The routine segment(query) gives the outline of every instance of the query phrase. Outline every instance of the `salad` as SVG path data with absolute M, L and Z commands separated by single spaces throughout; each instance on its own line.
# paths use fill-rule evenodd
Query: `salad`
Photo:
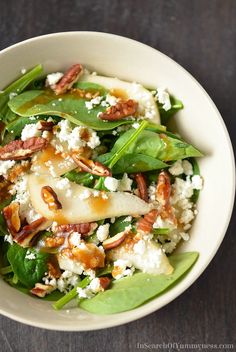
M 41 64 L 27 72 L 23 68 L 21 77 L 0 92 L 0 255 L 1 274 L 5 281 L 18 290 L 38 298 L 52 301 L 54 309 L 62 309 L 69 301 L 90 312 L 100 314 L 110 314 L 129 310 L 137 307 L 160 294 L 178 281 L 192 266 L 198 258 L 198 252 L 174 253 L 180 242 L 189 240 L 192 223 L 197 213 L 196 202 L 203 184 L 196 158 L 203 156 L 200 151 L 167 128 L 170 119 L 177 111 L 183 108 L 183 104 L 161 87 L 150 90 L 137 83 L 132 83 L 90 72 L 79 64 L 75 64 L 64 73 L 56 72 L 45 75 Z

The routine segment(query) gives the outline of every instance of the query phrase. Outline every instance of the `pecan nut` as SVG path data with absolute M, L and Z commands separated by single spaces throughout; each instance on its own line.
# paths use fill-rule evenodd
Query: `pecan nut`
M 12 167 L 9 171 L 7 176 L 6 179 L 12 183 L 15 183 L 17 181 L 18 177 L 22 176 L 25 172 L 29 170 L 31 165 L 29 161 L 24 161 L 20 164 L 17 164 Z
M 7 226 L 7 227 L 9 231 L 13 236 L 19 231 L 21 226 L 21 222 L 19 214 L 20 206 L 18 202 L 12 202 L 12 203 L 3 209 L 3 215 L 5 219 Z
M 148 202 L 148 193 L 146 181 L 145 176 L 141 173 L 137 173 L 133 175 L 137 184 L 138 189 L 140 198 L 144 200 L 146 202 Z
M 58 261 L 55 256 L 51 256 L 47 264 L 48 269 L 48 273 L 49 277 L 58 279 L 61 275 L 61 272 Z
M 26 225 L 18 232 L 13 236 L 13 240 L 23 247 L 29 247 L 31 243 L 32 240 L 37 233 L 42 230 L 46 228 L 42 226 L 47 220 L 43 217 L 42 217 L 38 219 L 27 225 Z
M 32 154 L 43 149 L 47 146 L 48 142 L 47 140 L 41 137 L 32 137 L 24 141 L 20 140 L 16 140 L 12 141 L 0 149 L 0 160 L 21 160 L 26 159 L 31 156 L 32 156 Z
M 44 243 L 45 247 L 50 248 L 55 248 L 59 247 L 64 244 L 65 240 L 65 237 L 61 236 L 49 236 L 44 239 Z
M 98 226 L 97 223 L 83 223 L 79 224 L 73 224 L 57 225 L 55 228 L 55 232 L 58 233 L 66 233 L 77 232 L 83 236 L 88 235 L 90 235 L 97 227 Z
M 62 94 L 69 90 L 78 79 L 81 74 L 82 74 L 83 70 L 83 68 L 81 64 L 75 64 L 66 71 L 63 76 L 59 81 L 59 82 L 55 84 L 52 88 L 54 91 L 56 95 Z
M 51 285 L 47 285 L 39 283 L 36 283 L 34 288 L 30 291 L 32 294 L 37 296 L 41 298 L 45 297 L 48 293 L 49 294 L 56 289 L 56 288 Z
M 49 186 L 43 186 L 41 190 L 41 196 L 43 200 L 48 206 L 49 210 L 55 211 L 61 209 L 62 209 L 62 205 L 58 199 L 57 195 L 53 189 Z
M 103 120 L 114 121 L 122 119 L 122 118 L 130 116 L 135 114 L 137 110 L 138 106 L 138 103 L 131 99 L 128 99 L 130 100 L 118 102 L 117 104 L 110 107 L 104 112 L 99 114 L 99 118 Z
M 138 221 L 137 225 L 137 229 L 145 233 L 150 233 L 158 215 L 158 210 L 154 209 L 151 211 Z
M 77 154 L 73 153 L 72 156 L 72 157 L 74 161 L 83 171 L 99 176 L 107 177 L 112 175 L 111 170 L 100 162 L 87 159 Z
M 164 206 L 166 206 L 169 202 L 170 197 L 171 193 L 171 187 L 170 178 L 168 174 L 165 171 L 161 171 L 158 177 L 156 192 L 156 196 L 158 201 Z
M 99 279 L 101 287 L 105 290 L 106 289 L 107 289 L 111 282 L 111 279 L 107 277 L 100 277 Z
M 48 121 L 40 120 L 39 123 L 38 129 L 42 131 L 52 131 L 54 126 L 54 122 L 52 121 Z

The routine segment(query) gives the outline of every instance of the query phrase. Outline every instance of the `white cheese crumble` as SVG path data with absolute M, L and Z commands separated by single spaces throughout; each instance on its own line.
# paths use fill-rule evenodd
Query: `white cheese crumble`
M 169 171 L 172 175 L 177 176 L 183 174 L 184 170 L 182 165 L 182 161 L 181 160 L 177 160 L 169 169 Z
M 52 86 L 56 84 L 63 76 L 63 73 L 59 72 L 55 72 L 57 73 L 52 73 L 47 75 L 46 81 L 46 85 Z
M 92 194 L 92 192 L 88 189 L 84 189 L 82 193 L 80 194 L 79 195 L 79 199 L 81 200 L 88 199 Z
M 20 216 L 22 220 L 26 219 L 28 223 L 30 223 L 40 218 L 42 216 L 36 212 L 32 206 L 31 202 L 30 201 L 30 197 L 27 186 L 27 179 L 24 175 L 23 177 L 19 179 L 15 185 L 13 187 L 11 191 L 11 194 L 15 195 L 15 197 L 14 202 L 18 202 L 20 205 Z
M 114 264 L 114 268 L 112 272 L 112 276 L 117 280 L 121 279 L 123 277 L 128 276 L 132 276 L 135 270 L 134 266 L 132 266 L 132 264 L 127 260 L 119 259 L 115 261 L 114 260 L 113 266 Z
M 203 181 L 201 177 L 202 176 L 196 175 L 194 175 L 191 180 L 192 182 L 193 189 L 200 190 L 202 189 L 203 185 Z
M 89 298 L 93 297 L 96 293 L 103 291 L 104 291 L 104 289 L 101 285 L 99 278 L 94 278 L 87 287 L 83 289 L 79 287 L 77 289 L 77 293 L 79 298 Z
M 11 234 L 7 235 L 4 236 L 4 241 L 5 241 L 11 244 L 12 246 L 13 242 L 13 238 Z
M 21 133 L 21 140 L 25 141 L 26 140 L 32 137 L 39 137 L 41 135 L 41 131 L 38 128 L 38 123 L 34 124 L 26 124 Z
M 127 191 L 127 192 L 131 191 L 131 187 L 133 182 L 133 180 L 128 177 L 127 173 L 124 173 L 124 174 L 121 180 L 119 180 L 119 182 L 117 190 L 119 191 L 123 191 L 123 192 Z
M 167 89 L 159 88 L 157 90 L 157 98 L 159 102 L 159 103 L 163 104 L 163 108 L 166 112 L 167 111 L 171 109 L 171 107 L 170 97 L 167 91 L 165 90 Z
M 88 146 L 93 149 L 97 147 L 100 143 L 99 137 L 98 137 L 96 132 L 91 129 L 83 127 L 84 126 L 79 126 L 72 129 L 71 125 L 69 121 L 65 119 L 65 120 L 60 121 L 57 126 L 60 128 L 55 131 L 55 134 L 59 141 L 63 143 L 67 143 L 68 145 L 68 149 L 71 150 L 78 150 L 82 147 Z M 83 135 L 86 128 L 87 131 L 89 136 L 88 140 L 84 140 Z
M 100 225 L 97 230 L 97 233 L 96 234 L 99 241 L 102 242 L 107 239 L 107 238 L 109 234 L 109 230 L 110 224 L 106 224 L 104 225 Z
M 21 71 L 22 74 L 25 74 L 27 70 L 24 68 L 22 68 Z
M 76 247 L 78 247 L 81 243 L 81 234 L 78 233 L 78 232 L 74 232 L 70 234 L 69 239 L 70 244 Z
M 64 190 L 65 192 L 66 197 L 71 197 L 72 195 L 72 193 L 70 181 L 66 178 L 61 178 L 60 180 L 56 181 L 55 187 L 59 190 Z
M 119 180 L 118 180 L 113 177 L 108 176 L 108 177 L 105 178 L 104 184 L 107 189 L 111 191 L 116 191 L 118 187 L 119 183 Z
M 26 254 L 25 258 L 29 260 L 33 260 L 37 258 L 36 257 L 35 253 L 33 253 L 28 250 Z
M 89 101 L 87 101 L 86 100 L 85 105 L 88 110 L 92 110 L 95 106 L 100 105 L 101 101 L 104 98 L 100 96 L 98 96 L 94 98 Z
M 16 162 L 12 160 L 1 161 L 0 159 L 0 176 L 7 176 L 7 174 L 8 170 L 9 170 L 14 166 Z
M 188 176 L 193 174 L 193 168 L 191 163 L 187 160 L 183 160 L 182 163 L 183 170 L 184 174 Z
M 153 98 L 150 93 L 149 91 L 144 90 L 142 86 L 140 84 L 136 83 L 132 83 L 131 88 L 132 94 L 132 98 L 138 102 L 138 111 L 141 116 L 147 118 L 147 119 L 151 119 L 155 118 L 156 115 L 155 104 L 153 104 Z

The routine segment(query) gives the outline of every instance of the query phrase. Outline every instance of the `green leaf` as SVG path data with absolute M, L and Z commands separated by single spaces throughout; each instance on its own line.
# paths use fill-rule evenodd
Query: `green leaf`
M 51 293 L 42 298 L 39 298 L 44 300 L 47 301 L 56 301 L 63 297 L 64 295 L 65 294 L 57 290 L 56 290 Z
M 89 187 L 93 185 L 94 181 L 94 176 L 88 173 L 82 172 L 78 172 L 75 170 L 71 170 L 73 171 L 68 172 L 62 176 L 65 177 L 69 180 L 69 181 L 74 182 L 78 184 L 81 184 L 87 187 Z
M 110 289 L 100 293 L 93 298 L 84 300 L 80 303 L 80 307 L 92 313 L 99 314 L 112 314 L 127 311 L 135 308 L 143 304 L 149 300 L 159 295 L 175 284 L 177 284 L 179 280 L 192 266 L 196 261 L 198 257 L 198 252 L 187 252 L 189 253 L 184 253 L 173 255 L 169 258 L 171 264 L 174 268 L 174 272 L 169 275 L 159 275 L 155 276 L 144 273 L 137 273 L 132 276 L 115 281 Z
M 122 157 L 114 166 L 112 169 L 112 174 L 130 173 L 143 172 L 161 169 L 170 166 L 165 163 L 148 155 L 138 154 L 132 153 L 134 154 L 127 154 Z M 112 154 L 113 153 L 107 153 L 98 157 L 98 159 L 101 163 L 105 163 L 111 158 Z
M 190 161 L 193 167 L 193 175 L 200 175 L 200 169 L 198 163 L 195 158 L 192 158 L 188 161 Z M 199 197 L 200 191 L 201 190 L 197 190 L 195 188 L 192 196 L 191 199 L 193 203 L 196 203 Z
M 112 224 L 110 224 L 109 231 L 109 235 L 112 236 L 116 235 L 116 234 L 125 230 L 125 227 L 129 226 L 132 223 L 129 221 L 123 221 L 127 218 L 126 216 L 122 216 L 122 217 L 117 218 L 115 222 Z
M 94 93 L 99 92 L 100 96 L 102 96 L 106 95 L 109 91 L 102 86 L 98 84 L 90 82 L 80 81 L 79 81 L 74 84 L 73 88 L 78 88 L 82 90 L 84 90 L 88 92 Z
M 132 144 L 126 149 L 125 154 L 141 154 L 145 155 L 164 161 L 169 161 L 181 159 L 189 157 L 199 157 L 203 155 L 191 145 L 181 140 L 170 137 L 165 134 L 160 136 L 159 134 L 148 130 L 144 130 Z M 115 154 L 121 147 L 127 143 L 134 133 L 135 130 L 132 128 L 121 135 L 114 145 L 111 151 L 112 154 Z
M 32 248 L 23 248 L 15 243 L 10 246 L 7 255 L 9 261 L 12 267 L 14 274 L 16 274 L 20 282 L 25 286 L 29 288 L 34 287 L 35 283 L 40 282 L 42 278 L 47 270 L 47 264 L 48 254 L 39 252 Z M 27 252 L 35 254 L 35 259 L 27 259 L 26 256 Z
M 98 106 L 90 110 L 88 110 L 85 104 L 86 100 L 79 97 L 79 95 L 72 91 L 64 94 L 60 96 L 56 96 L 52 91 L 46 90 L 35 90 L 31 91 L 27 91 L 15 97 L 9 102 L 9 106 L 12 111 L 21 116 L 27 117 L 35 115 L 54 115 L 66 118 L 71 122 L 77 125 L 84 125 L 95 130 L 108 130 L 113 129 L 121 125 L 133 123 L 133 120 L 122 120 L 111 122 L 102 120 L 97 117 L 98 113 L 104 111 L 106 107 Z
M 169 120 L 173 115 L 184 107 L 182 102 L 174 97 L 170 95 L 171 109 L 167 110 L 167 111 L 163 109 L 163 104 L 158 103 L 159 113 L 160 111 L 161 123 L 165 125 L 166 125 Z
M 42 65 L 38 65 L 15 81 L 5 88 L 1 94 L 0 92 L 0 114 L 2 115 L 1 119 L 5 122 L 9 122 L 9 117 L 11 122 L 13 117 L 12 113 L 8 113 L 8 106 L 7 106 L 9 99 L 9 94 L 14 93 L 19 94 L 37 77 L 43 72 Z

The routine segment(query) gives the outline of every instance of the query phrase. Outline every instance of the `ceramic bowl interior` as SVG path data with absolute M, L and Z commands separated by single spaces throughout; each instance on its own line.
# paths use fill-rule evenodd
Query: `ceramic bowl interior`
M 177 297 L 197 279 L 212 259 L 224 237 L 231 215 L 234 198 L 235 182 L 233 153 L 229 137 L 226 128 L 218 111 L 208 95 L 196 80 L 178 64 L 158 51 L 138 42 L 122 37 L 109 34 L 90 32 L 68 32 L 48 35 L 31 39 L 7 48 L 0 53 L 0 60 L 1 76 L 0 89 L 18 77 L 22 68 L 29 69 L 39 63 L 43 64 L 45 72 L 54 72 L 63 70 L 73 64 L 79 62 L 92 70 L 108 76 L 118 77 L 125 80 L 139 82 L 148 87 L 168 87 L 169 91 L 184 102 L 184 110 L 177 114 L 175 120 L 181 135 L 200 149 L 206 156 L 200 160 L 201 172 L 204 178 L 204 188 L 201 193 L 198 205 L 199 212 L 191 232 L 191 240 L 181 246 L 179 251 L 198 251 L 200 256 L 196 264 L 184 279 L 169 291 L 146 304 L 134 310 L 110 316 L 96 316 L 79 309 L 74 309 L 58 311 L 53 310 L 50 303 L 30 297 L 9 286 L 1 279 L 0 284 L 1 299 L 0 304 L 0 313 L 21 322 L 40 327 L 58 330 L 73 330 L 77 331 L 99 329 L 126 323 L 144 316 L 164 306 Z

